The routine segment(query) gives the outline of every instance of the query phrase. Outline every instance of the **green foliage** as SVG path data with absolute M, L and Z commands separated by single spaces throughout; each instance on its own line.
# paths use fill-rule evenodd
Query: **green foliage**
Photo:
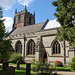
M 72 61 L 70 65 L 71 65 L 71 69 L 74 70 L 75 70 L 75 55 L 72 59 Z
M 33 58 L 31 63 L 34 64 L 35 64 L 35 58 Z
M 56 8 L 56 13 L 53 14 L 57 17 L 57 21 L 61 24 L 61 27 L 57 29 L 57 39 L 61 41 L 65 40 L 70 41 L 70 45 L 74 47 L 75 47 L 75 22 L 74 24 L 75 20 L 75 10 L 74 12 L 75 8 L 75 0 L 56 0 L 58 1 L 53 1 L 52 3 Z
M 7 35 L 7 32 L 5 32 L 5 27 L 3 22 L 5 21 L 1 18 L 3 17 L 2 14 L 2 8 L 0 8 L 0 59 L 4 61 L 5 60 L 9 58 L 9 55 L 8 50 L 12 49 L 11 48 L 11 40 L 10 39 L 6 39 Z
M 72 59 L 72 62 L 75 62 L 75 55 Z
M 75 21 L 75 19 L 72 17 L 75 16 L 75 11 L 74 13 L 75 7 L 74 8 L 75 4 L 75 0 L 71 0 L 73 1 L 69 0 L 68 1 L 66 0 L 56 0 L 58 1 L 53 1 L 52 3 L 56 8 L 56 13 L 54 14 L 57 18 L 57 21 L 61 24 L 63 28 L 70 27 L 74 27 L 74 24 L 72 24 L 72 21 Z
M 18 60 L 20 63 L 23 61 L 23 58 L 20 53 L 13 53 L 10 58 L 9 61 L 15 63 L 17 63 Z
M 46 59 L 45 60 L 42 58 L 37 62 L 33 68 L 33 70 L 38 72 L 39 70 L 42 70 L 43 71 L 42 69 L 44 69 L 44 68 L 49 68 L 49 65 Z M 44 61 L 43 60 L 44 60 Z
M 71 69 L 69 68 L 60 67 L 56 67 L 57 71 L 71 71 Z
M 39 60 L 36 65 L 36 71 L 39 71 L 41 68 L 43 64 L 42 60 Z
M 59 61 L 55 61 L 54 64 L 55 67 L 62 67 L 64 65 Z
M 70 66 L 71 64 L 71 69 L 74 70 L 75 70 L 75 62 L 71 62 Z
M 68 68 L 68 65 L 66 64 L 65 63 L 64 68 Z

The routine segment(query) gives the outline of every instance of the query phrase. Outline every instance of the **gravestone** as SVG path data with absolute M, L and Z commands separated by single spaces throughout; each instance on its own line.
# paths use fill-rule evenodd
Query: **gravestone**
M 3 64 L 2 69 L 5 70 L 6 70 L 6 69 L 9 65 L 10 64 L 6 61 L 4 61 Z
M 27 63 L 26 66 L 26 75 L 30 75 L 31 68 L 31 64 L 29 63 Z
M 0 70 L 0 75 L 15 75 L 15 68 L 11 66 L 10 66 L 5 69 L 7 70 Z
M 15 75 L 15 68 L 11 66 L 7 67 L 6 71 L 7 73 L 7 75 Z

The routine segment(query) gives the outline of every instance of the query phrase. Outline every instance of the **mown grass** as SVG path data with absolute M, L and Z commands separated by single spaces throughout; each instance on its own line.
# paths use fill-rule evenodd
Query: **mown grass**
M 9 63 L 9 65 L 12 65 L 17 66 L 17 64 L 13 63 Z M 26 64 L 20 64 L 20 66 L 25 67 L 26 67 Z
M 55 68 L 59 71 L 71 71 L 71 70 L 70 66 L 69 68 L 60 67 L 57 67 Z
M 9 65 L 12 65 L 17 66 L 17 64 L 13 63 L 9 63 Z M 26 64 L 20 64 L 21 67 L 26 67 Z M 36 65 L 31 64 L 31 67 L 34 67 Z
M 56 67 L 56 70 L 59 71 L 72 71 L 70 67 L 65 68 L 63 67 Z M 51 69 L 55 69 L 55 67 L 50 67 Z
M 20 68 L 20 70 L 15 69 L 15 75 L 26 75 L 26 70 L 22 68 Z M 31 71 L 31 75 L 39 75 L 39 73 Z M 21 64 L 21 66 L 25 67 L 25 64 Z M 2 70 L 2 65 L 0 65 L 0 70 Z M 16 66 L 16 64 L 10 63 L 12 65 Z M 64 75 L 62 74 L 56 74 L 59 75 Z M 55 74 L 50 74 L 53 75 Z M 34 66 L 33 64 L 32 66 Z

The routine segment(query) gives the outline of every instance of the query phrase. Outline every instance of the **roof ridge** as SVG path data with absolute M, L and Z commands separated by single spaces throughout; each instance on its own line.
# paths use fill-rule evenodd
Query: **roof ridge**
M 34 25 L 23 26 L 25 27 L 19 27 L 15 29 L 18 29 L 28 27 L 37 25 L 37 24 L 32 24 Z M 39 22 L 38 25 L 43 23 L 46 23 L 44 22 L 40 23 Z

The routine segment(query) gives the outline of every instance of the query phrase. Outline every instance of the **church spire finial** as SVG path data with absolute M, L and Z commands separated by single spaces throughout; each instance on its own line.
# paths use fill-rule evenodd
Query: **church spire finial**
M 35 10 L 33 15 L 35 16 Z
M 17 13 L 17 9 L 15 9 L 15 15 Z
M 27 8 L 25 4 L 25 11 L 27 11 Z

